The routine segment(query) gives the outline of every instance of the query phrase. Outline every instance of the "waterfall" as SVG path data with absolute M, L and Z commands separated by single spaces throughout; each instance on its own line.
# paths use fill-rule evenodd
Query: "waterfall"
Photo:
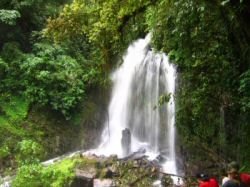
M 113 89 L 108 111 L 109 116 L 107 120 L 103 131 L 99 148 L 96 150 L 97 154 L 107 155 L 116 154 L 120 157 L 127 156 L 123 153 L 121 144 L 122 132 L 126 128 L 130 130 L 131 134 L 131 152 L 134 152 L 140 149 L 144 149 L 146 155 L 153 159 L 160 154 L 166 156 L 166 161 L 163 167 L 167 172 L 176 173 L 175 158 L 175 104 L 174 99 L 176 71 L 174 66 L 169 63 L 168 57 L 164 54 L 156 53 L 150 49 L 150 34 L 144 39 L 140 39 L 130 45 L 123 59 L 123 63 L 112 75 Z M 160 96 L 165 94 L 170 94 L 171 97 L 168 103 L 158 104 Z

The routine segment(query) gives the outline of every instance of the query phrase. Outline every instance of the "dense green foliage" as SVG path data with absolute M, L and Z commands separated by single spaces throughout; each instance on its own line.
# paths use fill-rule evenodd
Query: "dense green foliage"
M 15 25 L 16 23 L 16 19 L 20 17 L 20 13 L 18 11 L 14 10 L 0 10 L 0 18 L 3 23 L 10 25 Z
M 61 7 L 68 0 L 58 0 L 54 1 L 46 0 L 40 0 L 36 1 L 32 0 L 23 0 L 19 1 L 15 0 L 2 0 L 0 3 L 0 27 L 1 25 L 0 34 L 0 47 L 6 42 L 13 41 L 17 41 L 21 45 L 23 49 L 27 50 L 31 47 L 30 38 L 32 32 L 34 33 L 42 29 L 44 26 L 49 15 L 50 16 L 56 16 Z
M 17 94 L 21 94 L 28 98 L 31 104 L 37 104 L 41 106 L 49 105 L 52 108 L 61 112 L 68 118 L 70 117 L 69 112 L 76 106 L 78 102 L 82 100 L 87 87 L 93 86 L 97 84 L 105 84 L 105 77 L 101 68 L 103 61 L 98 50 L 94 50 L 93 45 L 83 38 L 64 42 L 58 45 L 41 37 L 41 30 L 45 22 L 47 16 L 54 16 L 59 9 L 56 7 L 66 1 L 42 1 L 36 2 L 27 0 L 19 3 L 15 1 L 7 2 L 1 2 L 4 8 L 0 14 L 3 26 L 0 32 L 6 33 L 10 32 L 13 36 L 0 39 L 1 43 L 3 44 L 1 52 L 0 65 L 1 69 L 0 72 L 1 80 L 0 93 Z M 32 20 L 32 24 L 28 22 L 28 30 L 23 27 L 23 19 Z M 37 11 L 27 11 L 31 8 Z M 26 35 L 22 39 L 21 35 Z M 6 9 L 14 9 L 10 11 Z M 14 32 L 19 29 L 17 33 Z
M 28 135 L 27 132 L 21 127 L 20 122 L 27 116 L 28 106 L 29 108 L 29 103 L 22 98 L 16 97 L 11 97 L 12 101 L 0 100 L 1 107 L 0 124 L 1 124 L 0 131 L 1 136 L 0 137 L 0 162 L 1 170 L 4 165 L 11 165 L 7 160 L 14 157 L 13 153 L 15 153 L 17 148 L 16 143 L 20 141 L 23 137 L 27 137 L 28 139 Z
M 83 72 L 80 66 L 76 60 L 66 55 L 62 48 L 55 46 L 37 43 L 35 46 L 34 53 L 26 58 L 24 62 L 21 65 L 20 69 L 24 72 L 23 77 L 25 84 L 25 89 L 24 94 L 29 98 L 32 103 L 34 102 L 43 105 L 50 104 L 54 109 L 62 111 L 63 114 L 66 114 L 72 106 L 75 106 L 78 101 L 84 96 L 84 85 L 81 79 Z
M 19 168 L 18 167 L 17 176 L 15 179 L 12 184 L 15 187 L 20 187 L 24 186 L 31 187 L 37 187 L 41 186 L 46 187 L 54 187 L 69 186 L 75 176 L 74 169 L 78 163 L 84 163 L 84 161 L 82 160 L 77 159 L 71 160 L 72 159 L 67 159 L 55 164 L 47 167 L 43 167 L 41 164 L 37 163 L 32 163 L 24 165 Z
M 71 57 L 67 55 L 65 51 L 59 46 L 54 46 L 50 44 L 42 43 L 38 43 L 34 44 L 33 53 L 31 54 L 22 53 L 15 43 L 7 43 L 3 46 L 2 55 L 3 59 L 1 65 L 3 68 L 3 73 L 4 79 L 1 79 L 1 89 L 9 91 L 17 91 L 28 98 L 31 103 L 43 105 L 50 105 L 53 109 L 61 111 L 62 113 L 66 115 L 72 107 L 76 106 L 77 102 L 83 98 L 84 94 L 83 71 L 77 61 Z
M 73 38 L 79 36 L 86 36 L 88 40 L 100 49 L 102 57 L 103 57 L 105 62 L 109 62 L 114 54 L 121 54 L 126 48 L 130 42 L 145 34 L 146 25 L 145 22 L 145 16 L 143 13 L 147 6 L 151 5 L 154 1 L 148 0 L 140 1 L 140 3 L 135 0 L 129 1 L 125 0 L 121 1 L 116 0 L 106 1 L 87 1 L 81 0 L 79 1 L 73 1 L 73 3 L 64 7 L 58 18 L 48 20 L 48 24 L 45 30 L 44 29 L 45 35 L 52 37 L 55 41 L 60 41 L 66 38 Z

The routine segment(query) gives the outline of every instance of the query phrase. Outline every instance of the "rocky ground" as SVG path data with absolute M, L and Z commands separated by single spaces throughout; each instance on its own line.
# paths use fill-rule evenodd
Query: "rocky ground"
M 120 159 L 115 155 L 108 157 L 102 157 L 94 155 L 82 155 L 78 155 L 84 159 L 89 159 L 89 164 L 81 166 L 81 164 L 75 168 L 75 178 L 71 184 L 71 187 L 113 187 L 117 186 L 126 187 L 140 187 L 161 186 L 165 187 L 180 186 L 195 186 L 195 184 L 193 185 L 194 180 L 185 178 L 179 176 L 179 181 L 183 181 L 178 185 L 173 183 L 172 177 L 173 175 L 162 172 L 158 160 L 151 161 L 147 160 L 147 157 L 140 154 L 134 154 L 126 158 Z

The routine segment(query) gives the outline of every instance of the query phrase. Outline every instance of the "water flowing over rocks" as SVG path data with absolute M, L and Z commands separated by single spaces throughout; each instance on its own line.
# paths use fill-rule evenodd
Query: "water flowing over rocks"
M 100 168 L 97 173 L 101 174 L 102 178 L 109 179 L 110 177 L 116 186 L 146 186 L 152 186 L 154 182 L 160 179 L 163 186 L 173 186 L 172 175 L 177 175 L 176 157 L 175 148 L 175 102 L 174 97 L 175 89 L 176 69 L 173 64 L 169 63 L 168 57 L 164 54 L 160 53 L 156 53 L 151 49 L 150 44 L 151 37 L 149 33 L 145 39 L 140 39 L 130 45 L 127 52 L 124 56 L 122 65 L 112 74 L 112 78 L 114 85 L 108 111 L 108 117 L 101 138 L 101 142 L 98 148 L 88 151 L 92 158 L 96 153 L 96 159 Z M 161 98 L 168 97 L 167 101 L 160 103 Z M 79 178 L 87 178 L 85 174 Z M 98 181 L 93 177 L 91 181 Z M 173 180 L 176 185 L 178 180 Z M 101 184 L 101 180 L 95 183 Z M 118 156 L 109 156 L 114 154 Z M 85 156 L 88 156 L 85 152 Z
M 149 156 L 150 161 L 154 159 L 160 154 L 165 162 L 161 163 L 166 173 L 167 172 L 178 174 L 176 163 L 175 124 L 175 101 L 174 96 L 175 92 L 176 70 L 175 66 L 169 62 L 168 56 L 163 53 L 157 53 L 152 50 L 150 46 L 151 37 L 149 33 L 145 39 L 140 39 L 131 44 L 123 58 L 123 62 L 121 66 L 116 69 L 112 74 L 113 88 L 108 110 L 108 117 L 105 123 L 105 127 L 103 131 L 100 144 L 92 153 L 108 156 L 112 154 L 117 154 L 119 158 L 127 157 L 131 153 L 140 150 L 145 150 L 143 154 Z

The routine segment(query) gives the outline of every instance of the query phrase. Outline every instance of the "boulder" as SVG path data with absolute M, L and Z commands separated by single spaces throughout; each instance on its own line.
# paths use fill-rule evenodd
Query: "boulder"
M 96 176 L 96 169 L 91 167 L 86 167 L 88 168 L 81 169 L 77 169 L 75 173 L 76 173 L 76 176 L 74 180 L 71 185 L 71 187 L 92 187 L 93 185 L 93 181 Z
M 82 169 L 77 169 L 76 172 L 76 177 L 86 179 L 94 179 L 96 177 L 96 173 L 97 173 L 95 168 L 91 167 L 86 167 L 88 168 L 84 168 L 84 170 Z

